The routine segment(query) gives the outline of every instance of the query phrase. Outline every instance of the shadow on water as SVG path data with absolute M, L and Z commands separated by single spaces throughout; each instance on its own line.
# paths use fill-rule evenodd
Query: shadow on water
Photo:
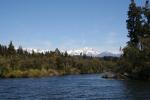
M 130 98 L 130 100 L 150 100 L 150 81 L 141 81 L 133 80 L 129 80 L 127 81 L 123 81 L 122 83 L 124 88 L 124 92 L 127 98 Z

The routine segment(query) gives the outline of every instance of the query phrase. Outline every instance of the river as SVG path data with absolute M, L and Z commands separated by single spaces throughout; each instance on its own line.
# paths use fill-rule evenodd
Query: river
M 58 76 L 51 77 L 35 78 L 24 78 L 4 79 L 0 79 L 0 100 L 6 100 L 10 99 L 15 100 L 150 100 L 150 82 L 142 81 L 121 80 L 107 79 L 103 79 L 99 74 L 95 74 L 87 75 L 89 74 L 85 75 L 78 75 Z

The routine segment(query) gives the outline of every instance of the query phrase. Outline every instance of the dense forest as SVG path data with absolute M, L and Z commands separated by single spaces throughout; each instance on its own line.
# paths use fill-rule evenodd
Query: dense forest
M 131 0 L 131 4 L 129 5 L 128 18 L 126 22 L 127 22 L 128 36 L 130 40 L 128 41 L 127 45 L 123 50 L 124 53 L 123 54 L 118 64 L 119 65 L 118 70 L 118 72 L 125 75 L 130 78 L 135 79 L 150 79 L 150 7 L 149 0 L 146 0 L 145 5 L 146 6 L 137 6 L 136 2 L 133 0 Z
M 8 46 L 2 45 L 0 45 L 0 77 L 12 78 L 15 77 L 34 77 L 49 76 L 58 75 L 77 74 L 81 74 L 98 73 L 109 70 L 112 70 L 116 65 L 115 61 L 116 63 L 117 58 L 108 57 L 100 58 L 93 57 L 89 57 L 85 55 L 75 56 L 71 56 L 66 53 L 68 52 L 63 53 L 59 51 L 59 49 L 54 50 L 56 51 L 50 51 L 43 53 L 37 53 L 33 51 L 30 54 L 27 50 L 23 50 L 21 46 L 20 45 L 16 50 L 12 42 L 13 41 L 11 41 Z

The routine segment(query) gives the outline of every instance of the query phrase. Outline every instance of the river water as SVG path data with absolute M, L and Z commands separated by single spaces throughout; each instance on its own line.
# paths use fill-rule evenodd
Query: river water
M 35 78 L 26 78 L 6 79 L 0 79 L 0 100 L 28 100 L 150 100 L 150 82 L 144 81 L 131 81 L 108 79 L 104 79 L 98 74 L 92 74 L 90 75 L 78 75 L 58 76 L 53 77 Z

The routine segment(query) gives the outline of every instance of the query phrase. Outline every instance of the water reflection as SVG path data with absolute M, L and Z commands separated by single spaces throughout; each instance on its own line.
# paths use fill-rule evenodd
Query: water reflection
M 129 80 L 131 81 L 125 81 L 121 82 L 123 83 L 123 86 L 125 89 L 124 93 L 127 95 L 125 96 L 131 99 L 129 100 L 150 100 L 150 81 L 135 81 L 131 80 L 133 81 Z

